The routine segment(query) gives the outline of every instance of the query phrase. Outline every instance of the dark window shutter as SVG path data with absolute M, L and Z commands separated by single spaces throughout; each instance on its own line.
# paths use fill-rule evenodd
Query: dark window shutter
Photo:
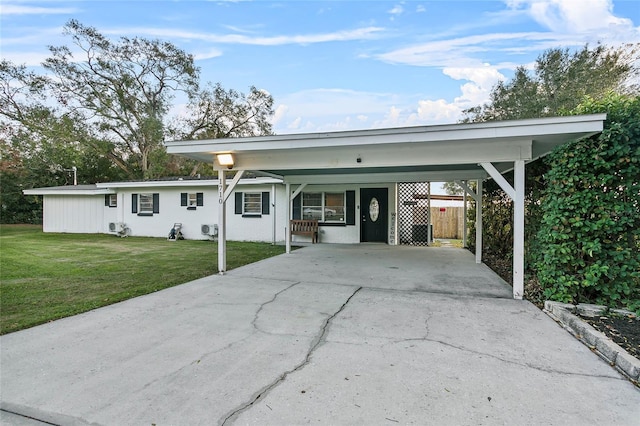
M 241 192 L 236 192 L 235 195 L 235 214 L 242 214 L 243 208 L 243 193 Z
M 262 192 L 262 214 L 265 215 L 269 215 L 270 207 L 270 193 L 268 192 Z
M 355 204 L 355 191 L 351 190 L 352 191 L 346 191 L 346 225 L 356 225 Z
M 138 211 L 138 195 L 136 194 L 132 194 L 132 213 L 137 213 Z
M 293 200 L 293 218 L 294 220 L 298 220 L 302 219 L 302 193 L 299 193 Z
M 108 195 L 105 195 L 105 206 L 109 207 L 110 205 L 110 195 L 106 194 Z
M 188 204 L 188 194 L 186 193 L 181 193 L 180 198 L 181 196 L 181 206 L 187 206 Z
M 155 214 L 159 213 L 159 193 L 154 193 L 153 196 L 153 213 Z
M 201 192 L 197 193 L 196 194 L 196 202 L 197 206 L 203 206 L 203 193 Z

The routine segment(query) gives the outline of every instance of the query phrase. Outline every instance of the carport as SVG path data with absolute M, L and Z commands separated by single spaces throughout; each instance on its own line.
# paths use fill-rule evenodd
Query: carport
M 286 217 L 291 219 L 292 201 L 308 184 L 371 184 L 397 182 L 457 181 L 476 203 L 476 262 L 481 263 L 482 243 L 482 224 L 481 197 L 483 179 L 493 178 L 514 202 L 513 283 L 513 298 L 522 300 L 524 281 L 524 241 L 525 183 L 526 163 L 547 155 L 557 146 L 572 140 L 601 132 L 606 114 L 491 122 L 334 132 L 166 142 L 167 152 L 206 162 L 212 162 L 219 175 L 219 243 L 218 264 L 220 273 L 226 272 L 226 202 L 244 173 L 250 171 L 283 179 L 288 197 Z M 514 170 L 514 185 L 509 184 L 502 174 Z M 237 171 L 234 177 L 228 184 L 224 173 L 229 170 Z M 477 181 L 476 192 L 470 188 L 469 181 Z M 290 252 L 290 239 L 286 236 L 287 252 Z

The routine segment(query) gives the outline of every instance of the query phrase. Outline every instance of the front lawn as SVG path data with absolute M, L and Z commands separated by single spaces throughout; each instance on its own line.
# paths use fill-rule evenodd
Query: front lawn
M 200 278 L 217 272 L 217 246 L 216 242 L 185 240 L 172 242 L 162 238 L 129 237 L 123 238 L 101 234 L 63 234 L 43 233 L 40 226 L 22 225 L 0 225 L 0 334 L 5 334 L 83 312 Z M 227 242 L 227 269 L 231 269 L 282 253 L 285 248 L 265 243 Z

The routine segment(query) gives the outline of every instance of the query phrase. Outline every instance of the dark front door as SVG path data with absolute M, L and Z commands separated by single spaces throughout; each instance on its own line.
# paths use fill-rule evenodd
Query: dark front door
M 361 242 L 387 242 L 388 230 L 387 231 L 388 217 L 388 188 L 363 188 L 361 191 L 360 203 L 361 223 Z

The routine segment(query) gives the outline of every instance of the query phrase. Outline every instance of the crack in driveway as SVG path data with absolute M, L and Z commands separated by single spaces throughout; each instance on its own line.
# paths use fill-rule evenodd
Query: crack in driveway
M 278 296 L 287 291 L 293 287 L 300 284 L 302 282 L 298 281 L 275 293 L 273 297 L 269 300 L 261 304 L 255 313 L 254 317 L 251 323 L 252 327 L 257 331 L 267 334 L 274 334 L 261 329 L 257 324 L 258 319 L 261 312 L 265 306 L 269 304 L 274 303 Z
M 251 400 L 243 404 L 231 412 L 224 418 L 220 424 L 224 426 L 229 422 L 233 421 L 238 415 L 252 406 L 257 402 L 262 399 L 282 382 L 291 374 L 298 371 L 307 365 L 310 361 L 315 350 L 323 344 L 330 324 L 333 319 L 344 310 L 347 305 L 351 300 L 363 287 L 359 286 L 340 307 L 337 311 L 332 314 L 326 319 L 321 328 L 319 333 L 313 339 L 304 360 L 293 368 L 283 373 L 279 376 L 274 381 L 257 392 L 256 396 L 252 397 Z M 286 288 L 274 296 L 273 300 Z
M 565 375 L 570 376 L 576 376 L 589 377 L 604 378 L 618 380 L 624 380 L 622 377 L 618 378 L 613 376 L 571 372 L 550 368 L 546 368 L 528 363 L 511 360 L 500 357 L 491 353 L 477 351 L 440 340 L 424 337 L 422 338 L 410 338 L 397 340 L 393 340 L 391 344 L 413 341 L 419 341 L 436 343 L 462 351 L 498 360 L 505 363 L 533 369 L 539 371 L 548 373 Z

